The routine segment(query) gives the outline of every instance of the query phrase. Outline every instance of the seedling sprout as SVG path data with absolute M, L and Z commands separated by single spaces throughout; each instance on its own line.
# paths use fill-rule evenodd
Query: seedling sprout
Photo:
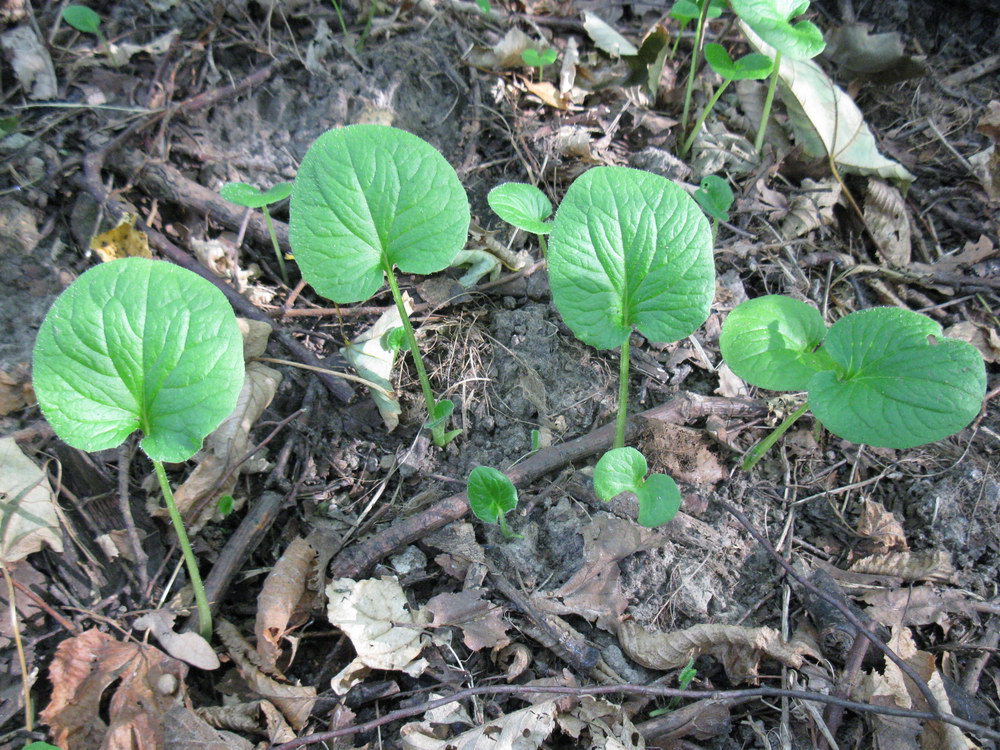
M 265 192 L 245 183 L 236 182 L 223 185 L 220 191 L 220 196 L 226 200 L 247 208 L 262 208 L 269 234 L 279 266 L 282 280 L 288 287 L 289 281 L 283 255 L 280 247 L 269 211 L 268 206 L 288 198 L 292 190 L 292 183 L 279 183 Z
M 648 468 L 646 460 L 642 453 L 630 446 L 611 449 L 601 457 L 594 469 L 594 489 L 597 496 L 607 502 L 625 492 L 634 493 L 639 501 L 638 523 L 643 526 L 654 528 L 668 522 L 675 516 L 681 505 L 681 495 L 675 482 L 670 476 L 663 474 L 647 474 Z
M 538 68 L 539 76 L 539 80 L 543 79 L 544 71 L 544 67 L 555 62 L 557 58 L 557 51 L 553 48 L 547 48 L 540 52 L 533 48 L 527 48 L 522 53 L 522 59 L 527 65 Z
M 717 236 L 718 224 L 729 220 L 728 212 L 734 200 L 734 196 L 726 180 L 716 175 L 707 175 L 702 181 L 700 186 L 693 195 L 696 201 L 708 215 L 712 217 L 712 231 L 713 245 Z
M 686 85 L 681 124 L 681 133 L 687 132 L 687 127 L 693 91 L 694 82 L 703 41 L 705 25 L 708 17 L 716 17 L 721 14 L 721 9 L 711 0 L 695 0 L 689 5 L 682 5 L 680 11 L 686 18 L 697 18 L 695 41 L 692 52 L 689 73 Z M 695 9 L 690 6 L 696 6 L 698 13 L 694 16 L 686 15 Z
M 521 537 L 511 531 L 506 521 L 505 514 L 515 509 L 518 501 L 517 490 L 509 478 L 501 472 L 490 467 L 478 466 L 470 474 L 467 481 L 467 495 L 470 507 L 476 517 L 485 523 L 494 523 L 499 525 L 501 533 L 508 540 Z
M 546 235 L 551 232 L 551 222 L 547 221 L 553 211 L 551 203 L 546 195 L 537 187 L 523 183 L 510 183 L 500 184 L 491 190 L 487 197 L 488 204 L 500 218 L 519 229 L 535 234 L 544 257 L 547 252 Z
M 78 31 L 95 35 L 98 39 L 99 43 L 103 45 L 105 41 L 102 33 L 100 29 L 101 19 L 99 15 L 87 6 L 79 5 L 67 5 L 62 12 L 62 18 L 67 24 Z

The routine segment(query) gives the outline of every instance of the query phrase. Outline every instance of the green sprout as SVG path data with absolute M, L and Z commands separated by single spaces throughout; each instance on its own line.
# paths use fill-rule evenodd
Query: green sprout
M 284 284 L 288 286 L 289 282 L 283 254 L 278 241 L 268 207 L 289 197 L 292 191 L 292 183 L 279 183 L 265 192 L 261 192 L 258 188 L 244 183 L 237 182 L 224 184 L 220 190 L 220 196 L 226 200 L 246 208 L 261 208 L 263 213 Z
M 469 505 L 475 516 L 485 523 L 494 523 L 499 525 L 501 533 L 508 540 L 522 537 L 511 531 L 506 521 L 505 514 L 515 509 L 518 501 L 517 490 L 509 478 L 501 472 L 490 467 L 478 466 L 469 474 L 467 481 L 467 494 Z
M 698 20 L 701 14 L 701 4 L 692 0 L 677 0 L 672 7 L 669 16 L 679 22 L 679 28 L 672 48 L 669 55 L 672 60 L 675 55 L 684 30 L 692 20 Z M 711 0 L 707 13 L 707 18 L 717 18 L 721 16 L 725 5 L 725 0 Z
M 523 61 L 529 66 L 538 68 L 540 81 L 543 77 L 544 73 L 544 67 L 555 62 L 557 58 L 557 51 L 553 48 L 547 48 L 540 52 L 533 48 L 528 48 L 523 51 L 521 56 Z
M 62 18 L 68 25 L 80 32 L 96 35 L 99 42 L 102 46 L 106 41 L 100 29 L 101 19 L 99 15 L 87 6 L 79 5 L 67 5 L 62 12 Z
M 728 212 L 734 201 L 734 196 L 727 182 L 716 175 L 707 175 L 702 181 L 700 187 L 694 192 L 694 199 L 712 219 L 712 231 L 713 245 L 717 235 L 719 222 L 725 222 L 729 220 Z
M 674 18 L 687 18 L 683 22 L 685 26 L 688 20 L 696 19 L 696 33 L 694 47 L 692 51 L 689 73 L 686 84 L 681 123 L 681 131 L 686 133 L 693 91 L 694 81 L 700 56 L 706 21 L 710 17 L 718 17 L 721 13 L 720 3 L 716 3 L 711 0 L 694 0 L 690 2 L 683 0 L 681 3 L 675 4 L 674 8 L 680 15 L 675 15 Z M 694 10 L 698 10 L 696 14 L 690 15 Z
M 503 220 L 519 229 L 535 234 L 544 257 L 547 251 L 546 237 L 551 231 L 551 222 L 547 221 L 553 211 L 551 203 L 546 195 L 537 187 L 523 183 L 509 182 L 494 187 L 487 196 L 487 201 L 495 213 Z

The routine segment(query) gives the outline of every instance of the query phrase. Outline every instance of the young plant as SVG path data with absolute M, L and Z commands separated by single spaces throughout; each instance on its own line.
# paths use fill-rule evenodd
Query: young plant
M 694 0 L 691 4 L 697 8 L 697 15 L 693 18 L 697 19 L 695 42 L 692 52 L 689 73 L 686 85 L 681 124 L 681 133 L 686 132 L 693 91 L 694 81 L 700 56 L 705 26 L 708 17 L 716 17 L 721 14 L 721 9 L 711 0 Z M 681 5 L 681 12 L 687 14 L 694 10 L 690 5 Z
M 262 192 L 257 188 L 248 184 L 236 182 L 223 185 L 220 191 L 220 196 L 226 200 L 246 208 L 262 208 L 268 230 L 279 266 L 282 280 L 287 287 L 289 282 L 283 254 L 280 248 L 268 207 L 289 197 L 292 191 L 292 183 L 280 183 L 275 185 L 266 192 Z
M 595 466 L 594 475 L 595 494 L 604 501 L 608 502 L 624 492 L 634 493 L 639 501 L 638 523 L 643 526 L 654 528 L 668 522 L 675 516 L 681 505 L 681 495 L 673 478 L 665 474 L 647 474 L 648 468 L 646 459 L 639 450 L 629 447 L 613 448 L 604 454 Z
M 818 421 L 834 434 L 852 442 L 902 450 L 940 440 L 962 430 L 980 411 L 986 387 L 985 364 L 977 349 L 964 341 L 943 337 L 940 325 L 926 316 L 905 309 L 878 307 L 847 314 L 828 329 L 816 308 L 787 296 L 771 295 L 747 301 L 731 311 L 722 328 L 720 343 L 723 358 L 737 376 L 758 387 L 780 391 L 807 391 L 809 400 L 750 452 L 742 465 L 748 470 L 806 410 L 811 408 Z
M 809 0 L 730 0 L 733 10 L 743 22 L 775 50 L 773 67 L 759 127 L 755 140 L 755 150 L 759 153 L 762 149 L 764 136 L 774 97 L 782 55 L 798 59 L 811 59 L 824 50 L 825 44 L 821 30 L 806 19 L 793 24 L 789 20 L 806 12 L 810 4 Z
M 735 80 L 758 80 L 766 78 L 772 71 L 772 60 L 765 55 L 757 53 L 751 53 L 734 61 L 723 46 L 715 43 L 705 44 L 704 55 L 711 68 L 724 80 L 710 99 L 690 131 L 679 152 L 681 157 L 689 151 L 709 113 L 730 84 Z
M 435 400 L 394 272 L 395 267 L 407 273 L 430 274 L 448 267 L 466 242 L 470 220 L 469 201 L 455 171 L 435 148 L 416 136 L 395 128 L 376 125 L 354 125 L 324 132 L 307 151 L 292 190 L 289 239 L 304 278 L 322 295 L 338 303 L 365 301 L 387 280 L 403 324 L 404 333 L 421 385 L 428 412 L 427 427 L 436 445 L 444 446 L 462 431 L 444 431 L 455 405 L 449 400 Z
M 542 80 L 544 73 L 544 67 L 555 62 L 557 58 L 557 51 L 553 48 L 547 48 L 540 52 L 533 48 L 527 48 L 522 53 L 522 59 L 527 65 L 538 68 L 539 74 L 539 80 Z
M 701 4 L 692 0 L 677 0 L 671 8 L 669 15 L 679 22 L 679 28 L 672 48 L 669 55 L 671 60 L 676 53 L 683 31 L 691 21 L 699 19 L 701 12 Z M 707 13 L 707 18 L 717 18 L 721 16 L 726 0 L 711 0 Z
M 694 200 L 677 185 L 658 175 L 622 167 L 595 167 L 584 173 L 570 186 L 553 222 L 548 262 L 550 284 L 555 305 L 574 334 L 583 341 L 599 349 L 621 348 L 618 410 L 613 448 L 624 448 L 627 414 L 630 336 L 634 328 L 653 342 L 672 342 L 688 336 L 706 320 L 714 293 L 714 267 L 710 227 Z M 670 497 L 660 496 L 658 502 L 666 508 Z M 595 483 L 602 480 L 595 470 Z M 649 492 L 658 489 L 658 481 Z
M 103 45 L 105 40 L 100 29 L 101 19 L 99 15 L 87 6 L 77 5 L 67 5 L 62 12 L 62 18 L 67 24 L 78 31 L 95 35 L 98 39 L 99 43 Z
M 728 212 L 734 201 L 734 196 L 726 180 L 716 175 L 708 175 L 703 178 L 700 186 L 694 193 L 694 199 L 708 215 L 712 217 L 712 233 L 713 245 L 717 236 L 718 224 L 729 220 Z
M 538 188 L 529 184 L 509 182 L 494 187 L 487 196 L 488 204 L 500 218 L 519 229 L 535 234 L 544 257 L 547 252 L 546 237 L 551 231 L 551 222 L 546 221 L 552 214 L 553 208 L 547 196 Z
M 497 523 L 504 537 L 509 540 L 521 537 L 511 531 L 506 521 L 505 514 L 515 509 L 518 501 L 517 490 L 509 478 L 501 472 L 490 467 L 478 466 L 470 474 L 467 480 L 467 494 L 469 505 L 475 516 L 485 523 Z
M 116 447 L 138 428 L 143 434 L 140 446 L 152 461 L 182 552 L 196 598 L 201 634 L 209 639 L 212 633 L 211 614 L 198 568 L 162 462 L 185 462 L 201 448 L 203 440 L 234 410 L 245 377 L 242 339 L 232 309 L 222 293 L 210 283 L 191 272 L 165 262 L 139 258 L 129 258 L 101 264 L 85 272 L 53 303 L 37 335 L 33 361 L 34 388 L 43 413 L 60 439 L 79 450 L 98 451 Z

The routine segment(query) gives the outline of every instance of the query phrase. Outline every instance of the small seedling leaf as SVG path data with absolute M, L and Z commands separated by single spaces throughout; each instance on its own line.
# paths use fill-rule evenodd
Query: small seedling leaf
M 809 382 L 809 403 L 816 417 L 832 432 L 853 442 L 891 448 L 902 449 L 933 442 L 958 432 L 973 420 L 981 408 L 986 386 L 985 365 L 979 351 L 966 342 L 944 337 L 940 326 L 928 317 L 900 308 L 872 308 L 847 315 L 831 326 L 823 348 L 837 365 L 836 371 L 825 371 L 814 376 Z
M 551 230 L 551 224 L 545 221 L 552 213 L 553 209 L 550 200 L 539 188 L 528 184 L 511 182 L 499 185 L 492 189 L 487 197 L 488 204 L 500 218 L 518 228 L 537 235 L 548 234 Z
M 731 312 L 724 323 L 720 337 L 720 347 L 724 360 L 735 374 L 755 386 L 778 391 L 799 391 L 807 389 L 812 376 L 830 365 L 825 355 L 815 351 L 827 335 L 827 329 L 819 311 L 804 302 L 780 295 L 768 295 L 744 302 Z
M 641 525 L 650 528 L 655 528 L 669 522 L 676 514 L 680 508 L 682 500 L 680 492 L 673 478 L 664 474 L 651 474 L 636 492 L 639 503 L 639 513 L 636 521 Z
M 805 12 L 809 6 L 809 0 L 730 0 L 735 13 L 747 24 L 768 44 L 781 52 L 783 56 L 795 59 L 810 59 L 821 53 L 826 46 L 821 31 L 813 22 L 804 20 L 794 24 L 789 20 Z
M 407 273 L 428 274 L 447 268 L 466 242 L 470 218 L 468 199 L 454 169 L 435 148 L 419 137 L 398 129 L 379 125 L 354 125 L 328 131 L 319 137 L 307 151 L 293 187 L 290 211 L 290 242 L 304 278 L 322 295 L 340 304 L 368 299 L 382 285 L 386 268 L 394 266 Z
M 234 508 L 235 501 L 232 495 L 222 495 L 217 502 L 217 509 L 219 514 L 224 518 L 231 514 Z
M 382 336 L 380 342 L 381 346 L 388 351 L 394 352 L 398 352 L 406 345 L 405 330 L 403 327 L 395 327 L 385 332 Z
M 758 53 L 750 53 L 734 61 L 727 51 L 722 45 L 715 43 L 707 43 L 704 49 L 704 55 L 706 60 L 715 72 L 725 79 L 732 80 L 758 80 L 766 78 L 771 74 L 773 67 L 773 60 L 765 55 Z
M 670 12 L 670 16 L 684 24 L 697 19 L 700 14 L 698 4 L 690 0 L 677 0 L 672 7 Z
M 528 65 L 534 67 L 542 67 L 554 63 L 557 57 L 557 51 L 553 48 L 548 48 L 540 52 L 533 48 L 527 48 L 522 53 L 522 60 Z
M 698 204 L 711 216 L 721 222 L 729 221 L 728 209 L 732 206 L 734 196 L 726 180 L 716 175 L 707 175 L 702 181 L 699 189 L 695 191 L 694 197 Z
M 235 204 L 249 208 L 261 208 L 285 199 L 292 193 L 292 183 L 280 183 L 263 193 L 257 187 L 244 183 L 236 182 L 223 185 L 219 193 L 222 198 Z
M 435 403 L 432 417 L 422 426 L 426 429 L 431 430 L 444 424 L 447 422 L 454 410 L 454 403 L 448 399 L 443 399 Z M 456 434 L 460 434 L 460 429 Z
M 488 15 L 492 10 L 492 6 L 490 0 L 476 0 L 476 4 L 480 10 L 484 15 Z
M 211 283 L 186 270 L 162 261 L 132 258 L 105 263 L 88 270 L 56 300 L 40 328 L 34 350 L 34 386 L 42 410 L 58 436 L 72 446 L 90 452 L 116 447 L 137 428 L 143 432 L 142 448 L 153 459 L 172 462 L 186 461 L 201 447 L 203 439 L 234 410 L 244 379 L 243 344 L 233 311 L 222 293 Z
M 576 337 L 599 349 L 619 347 L 634 327 L 652 342 L 677 341 L 695 331 L 706 319 L 715 290 L 711 232 L 704 214 L 682 188 L 659 175 L 623 167 L 595 167 L 584 173 L 570 186 L 553 222 L 548 258 L 550 281 L 554 302 Z
M 638 493 L 643 484 L 648 467 L 646 460 L 640 451 L 630 447 L 608 450 L 597 463 L 594 469 L 594 482 L 595 494 L 601 499 L 607 502 L 624 492 Z
M 35 741 L 23 747 L 23 750 L 60 750 L 60 748 L 46 742 L 40 741 Z
M 80 5 L 68 5 L 63 9 L 62 14 L 63 20 L 69 25 L 80 32 L 94 34 L 98 33 L 101 22 L 100 16 L 94 11 L 88 7 Z
M 18 115 L 14 115 L 6 117 L 0 117 L 0 135 L 5 136 L 13 132 L 18 128 L 20 119 Z
M 498 523 L 501 516 L 516 508 L 518 499 L 516 488 L 508 477 L 494 468 L 478 465 L 470 474 L 467 481 L 467 494 L 470 507 L 477 518 L 486 523 Z

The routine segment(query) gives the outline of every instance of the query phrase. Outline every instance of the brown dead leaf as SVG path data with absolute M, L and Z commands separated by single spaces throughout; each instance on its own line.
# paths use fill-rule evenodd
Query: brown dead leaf
M 817 181 L 807 178 L 802 181 L 802 189 L 791 201 L 787 215 L 781 226 L 780 234 L 786 240 L 802 236 L 820 227 L 832 223 L 834 219 L 834 207 L 840 199 L 841 185 L 834 179 Z
M 863 503 L 862 510 L 856 530 L 858 535 L 864 538 L 864 542 L 861 547 L 863 554 L 870 555 L 909 550 L 906 539 L 905 532 L 899 520 L 880 503 L 866 499 Z
M 949 613 L 969 615 L 974 611 L 968 598 L 958 591 L 925 585 L 910 588 L 887 591 L 871 591 L 863 594 L 862 599 L 872 607 L 866 612 L 872 619 L 888 626 L 911 626 L 933 624 L 941 625 L 947 635 L 950 622 Z
M 540 47 L 532 38 L 516 27 L 511 27 L 502 39 L 490 48 L 479 46 L 474 47 L 466 56 L 470 63 L 476 66 L 493 70 L 512 67 L 525 67 L 521 53 L 530 48 L 542 51 Z
M 943 256 L 935 262 L 931 268 L 935 270 L 946 272 L 957 272 L 986 260 L 1000 256 L 992 241 L 986 235 L 981 235 L 976 242 L 968 241 L 959 252 Z
M 51 728 L 53 741 L 64 750 L 90 750 L 95 747 L 104 750 L 159 750 L 164 747 L 164 714 L 175 706 L 184 704 L 186 697 L 185 678 L 188 667 L 152 646 L 135 642 L 123 643 L 100 631 L 93 629 L 61 642 L 49 670 L 53 689 L 49 704 L 41 714 L 42 721 Z M 116 681 L 120 681 L 107 707 L 108 725 L 101 718 L 104 692 Z
M 176 633 L 172 626 L 177 615 L 167 610 L 153 610 L 139 618 L 132 624 L 140 630 L 149 630 L 168 654 L 177 659 L 204 670 L 215 670 L 221 665 L 213 648 L 200 634 L 193 632 Z
M 564 93 L 557 89 L 553 84 L 546 81 L 534 82 L 525 80 L 523 83 L 525 90 L 536 96 L 545 104 L 556 109 L 567 111 L 574 108 L 574 104 L 570 93 Z
M 601 748 L 612 748 L 616 750 L 640 750 L 645 747 L 642 737 L 621 706 L 604 699 L 591 696 L 585 696 L 557 715 L 556 720 L 563 732 L 577 741 L 578 747 Z M 580 742 L 585 733 L 590 736 L 584 742 Z
M 304 538 L 296 537 L 288 546 L 266 577 L 257 601 L 257 610 L 255 626 L 258 653 L 266 666 L 273 669 L 281 653 L 280 642 L 287 632 L 287 626 L 300 602 L 306 594 L 317 552 Z
M 718 369 L 719 383 L 718 387 L 714 392 L 726 398 L 732 398 L 745 397 L 749 396 L 750 390 L 746 382 L 733 373 L 728 364 L 723 363 Z
M 27 363 L 19 363 L 7 370 L 0 370 L 0 416 L 5 416 L 21 409 L 36 402 L 31 380 L 30 369 Z
M 550 700 L 502 716 L 481 726 L 449 739 L 438 739 L 430 722 L 414 722 L 403 726 L 400 731 L 401 743 L 404 750 L 533 750 L 542 746 L 555 727 L 556 701 Z
M 891 32 L 871 34 L 869 25 L 861 23 L 850 23 L 830 30 L 827 34 L 827 47 L 824 54 L 850 75 L 884 84 L 896 83 L 911 78 L 923 76 L 928 68 L 922 58 L 915 58 L 906 54 L 902 36 L 899 32 Z
M 295 738 L 295 734 L 279 710 L 267 700 L 256 701 L 209 707 L 197 708 L 197 715 L 215 729 L 228 729 L 233 731 L 263 735 L 274 745 L 290 741 Z
M 0 529 L 0 561 L 9 565 L 47 546 L 58 552 L 62 552 L 63 548 L 55 499 L 47 476 L 21 449 L 13 438 L 1 438 L 0 443 L 0 517 L 4 521 Z
M 986 362 L 992 363 L 1000 360 L 1000 335 L 995 327 L 983 323 L 972 321 L 962 321 L 942 331 L 946 337 L 959 339 L 970 343 L 979 350 Z
M 506 681 L 510 683 L 522 675 L 528 668 L 532 661 L 532 652 L 524 643 L 513 643 L 491 654 L 491 658 L 504 672 Z
M 620 571 L 617 562 L 636 552 L 659 544 L 659 535 L 630 521 L 609 516 L 599 516 L 581 531 L 584 541 L 583 566 L 557 590 L 533 595 L 532 601 L 540 610 L 556 614 L 577 614 L 592 622 L 596 621 L 599 627 L 614 632 L 627 603 L 620 586 Z
M 994 100 L 987 105 L 987 111 L 981 118 L 977 125 L 977 131 L 988 136 L 993 142 L 987 149 L 972 156 L 969 160 L 987 195 L 990 201 L 1000 201 L 1000 152 L 997 148 L 997 144 L 1000 140 L 1000 101 Z
M 850 572 L 878 575 L 888 575 L 898 577 L 906 581 L 926 580 L 931 581 L 950 582 L 956 573 L 949 553 L 945 551 L 928 550 L 915 552 L 896 552 L 866 557 L 856 561 L 849 568 Z
M 502 648 L 511 642 L 506 635 L 508 624 L 504 621 L 502 608 L 482 599 L 482 589 L 470 589 L 459 593 L 446 593 L 438 594 L 428 601 L 426 608 L 435 616 L 429 627 L 457 626 L 462 630 L 464 643 L 472 652 L 487 648 Z
M 722 663 L 729 679 L 737 683 L 756 676 L 760 659 L 766 656 L 794 669 L 802 665 L 804 655 L 820 658 L 806 643 L 798 641 L 785 642 L 778 631 L 767 627 L 756 628 L 730 625 L 702 624 L 683 630 L 664 633 L 651 633 L 632 621 L 624 621 L 619 628 L 619 640 L 624 651 L 638 663 L 650 669 L 667 670 L 683 667 L 692 658 L 707 654 L 713 656 Z
M 881 257 L 890 267 L 905 268 L 911 263 L 911 232 L 905 203 L 901 191 L 886 181 L 874 178 L 869 178 L 863 213 L 865 223 L 878 248 Z
M 214 728 L 196 713 L 183 706 L 175 706 L 164 715 L 164 731 L 165 737 L 164 750 L 191 750 L 195 747 L 199 750 L 253 750 L 253 743 L 231 732 L 221 732 Z
M 650 457 L 654 471 L 664 471 L 674 478 L 699 487 L 711 488 L 728 477 L 728 472 L 722 465 L 711 448 L 709 440 L 704 431 L 655 420 L 646 420 L 652 434 L 644 454 Z

